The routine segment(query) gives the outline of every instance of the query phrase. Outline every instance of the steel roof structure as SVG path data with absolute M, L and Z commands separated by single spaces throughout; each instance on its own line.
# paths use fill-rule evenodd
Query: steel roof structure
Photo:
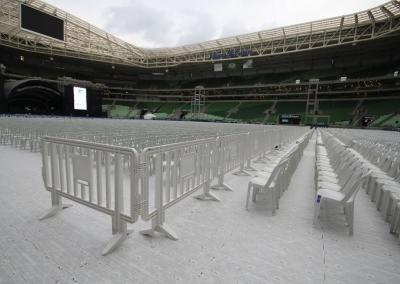
M 161 68 L 175 66 L 186 63 L 209 62 L 225 61 L 269 56 L 357 43 L 361 41 L 366 41 L 385 36 L 400 30 L 400 0 L 392 1 L 371 9 L 347 15 L 278 28 L 194 44 L 170 48 L 159 48 L 151 49 L 141 48 L 121 40 L 114 36 L 60 9 L 40 0 L 0 0 L 0 45 L 37 53 L 117 64 L 147 68 Z M 20 24 L 20 8 L 21 2 L 36 9 L 58 17 L 64 20 L 65 40 L 61 41 L 40 35 L 21 29 Z

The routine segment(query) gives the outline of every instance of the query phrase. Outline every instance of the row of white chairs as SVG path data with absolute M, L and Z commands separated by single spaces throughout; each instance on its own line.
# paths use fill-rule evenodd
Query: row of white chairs
M 271 133 L 271 136 L 278 136 L 284 140 L 291 141 L 297 134 L 291 135 L 295 130 L 290 127 L 255 125 L 193 122 L 165 121 L 123 120 L 80 118 L 56 117 L 0 117 L 0 144 L 22 149 L 29 149 L 32 151 L 40 151 L 40 138 L 47 136 L 92 142 L 96 143 L 126 147 L 134 148 L 139 151 L 145 148 L 169 144 L 223 136 L 228 135 L 246 133 L 253 133 L 261 131 L 267 131 Z
M 268 194 L 272 197 L 270 199 L 272 203 L 272 214 L 275 214 L 276 209 L 279 209 L 279 200 L 288 187 L 292 176 L 296 169 L 301 159 L 304 149 L 308 143 L 312 133 L 308 133 L 295 142 L 273 150 L 268 156 L 267 166 L 260 171 L 257 171 L 249 182 L 246 200 L 246 209 L 249 210 L 250 195 L 252 197 L 252 201 L 256 202 L 257 195 L 262 194 Z
M 341 142 L 333 136 L 326 133 L 322 133 L 318 130 L 317 135 L 316 155 L 315 176 L 316 192 L 314 204 L 314 226 L 319 225 L 320 210 L 324 202 L 330 202 L 335 203 L 343 207 L 349 229 L 350 236 L 354 234 L 354 204 L 356 196 L 360 188 L 365 185 L 371 172 L 360 157 L 350 150 Z
M 381 138 L 382 131 L 375 133 L 370 130 L 363 140 L 361 137 L 360 130 L 337 130 L 331 131 L 342 140 L 345 140 L 364 161 L 366 165 L 371 171 L 367 184 L 366 191 L 370 196 L 371 201 L 375 202 L 377 210 L 380 211 L 385 221 L 390 222 L 390 231 L 398 235 L 400 228 L 399 220 L 400 218 L 400 154 L 399 143 L 394 143 L 394 139 L 398 138 L 398 133 L 386 132 Z

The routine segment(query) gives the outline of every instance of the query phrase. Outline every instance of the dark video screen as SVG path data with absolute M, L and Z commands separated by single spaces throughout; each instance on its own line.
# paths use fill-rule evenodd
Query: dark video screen
M 40 11 L 24 4 L 21 4 L 21 28 L 35 32 L 49 37 L 64 41 L 64 21 L 61 19 Z

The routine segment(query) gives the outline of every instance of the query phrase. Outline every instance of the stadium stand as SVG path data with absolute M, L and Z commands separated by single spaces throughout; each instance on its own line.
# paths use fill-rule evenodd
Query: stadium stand
M 206 113 L 214 116 L 221 117 L 225 118 L 228 114 L 229 110 L 235 107 L 238 103 L 236 102 L 213 102 L 211 103 L 206 105 Z
M 266 114 L 265 112 L 272 106 L 272 102 L 265 102 L 259 101 L 261 102 L 244 102 L 238 107 L 238 111 L 230 115 L 230 118 L 237 119 L 246 122 L 263 122 L 264 118 L 265 118 Z
M 320 101 L 319 104 L 319 113 L 323 115 L 329 115 L 331 124 L 344 124 L 348 125 L 351 121 L 353 116 L 352 114 L 355 107 L 356 107 L 357 103 L 356 101 Z

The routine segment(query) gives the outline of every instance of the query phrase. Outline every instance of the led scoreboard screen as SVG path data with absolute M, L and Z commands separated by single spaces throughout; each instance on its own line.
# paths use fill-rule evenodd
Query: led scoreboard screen
M 36 33 L 42 35 L 53 38 L 59 40 L 64 41 L 64 21 L 61 19 L 36 9 L 24 4 L 21 4 L 21 8 L 20 23 L 21 29 Z
M 74 110 L 87 110 L 87 90 L 86 88 L 78 87 L 73 87 L 74 105 Z

